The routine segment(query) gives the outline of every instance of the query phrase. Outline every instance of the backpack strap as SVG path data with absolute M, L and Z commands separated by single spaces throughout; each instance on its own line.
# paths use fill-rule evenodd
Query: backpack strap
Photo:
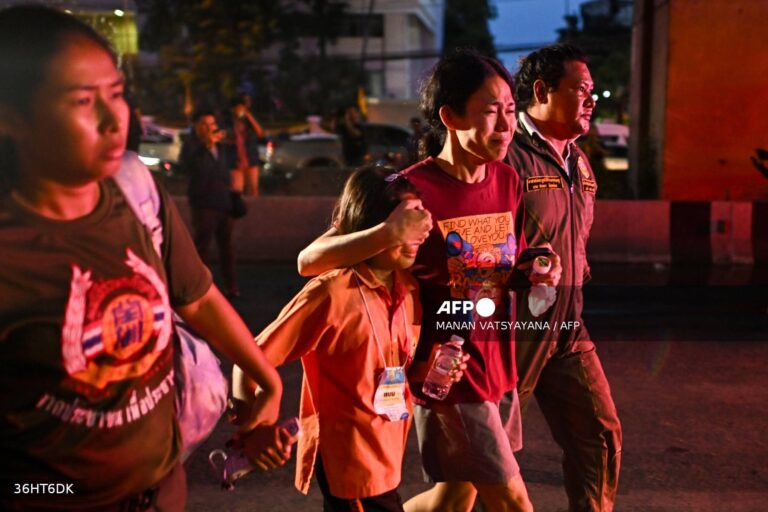
M 140 160 L 137 153 L 130 151 L 125 151 L 120 169 L 113 178 L 123 193 L 127 202 L 136 216 L 149 231 L 152 239 L 153 245 L 158 255 L 162 257 L 163 227 L 159 217 L 161 202 L 158 190 L 150 171 Z

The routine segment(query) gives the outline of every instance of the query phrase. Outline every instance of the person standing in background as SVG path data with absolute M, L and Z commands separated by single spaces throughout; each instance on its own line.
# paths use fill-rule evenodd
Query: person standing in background
M 258 140 L 264 136 L 264 130 L 249 110 L 249 103 L 244 96 L 238 96 L 231 101 L 231 117 L 228 123 L 228 143 L 232 145 L 234 152 L 234 166 L 232 170 L 232 189 L 246 195 L 259 196 L 259 183 L 260 161 L 258 150 Z
M 408 165 L 418 162 L 418 156 L 419 143 L 424 133 L 424 128 L 423 130 L 421 119 L 417 117 L 412 117 L 410 120 L 410 125 L 412 132 L 408 139 Z
M 342 117 L 338 119 L 336 129 L 341 139 L 343 157 L 347 166 L 354 167 L 363 164 L 367 150 L 367 145 L 359 111 L 356 106 L 349 106 L 343 113 Z
M 184 142 L 180 153 L 179 164 L 181 171 L 189 177 L 188 194 L 194 232 L 194 241 L 198 252 L 205 263 L 210 267 L 209 248 L 215 236 L 218 248 L 220 268 L 225 287 L 225 293 L 230 297 L 240 297 L 240 292 L 237 285 L 235 271 L 235 255 L 232 237 L 234 222 L 232 215 L 231 157 L 228 151 L 230 147 L 221 143 L 226 132 L 219 129 L 213 110 L 199 109 L 193 115 L 193 132 Z
M 592 223 L 597 185 L 594 173 L 584 153 L 573 141 L 588 132 L 595 102 L 592 96 L 593 82 L 583 52 L 571 45 L 557 44 L 533 52 L 524 59 L 515 78 L 515 98 L 519 113 L 519 123 L 508 152 L 508 161 L 519 173 L 523 186 L 526 215 L 525 236 L 530 245 L 549 243 L 562 260 L 562 276 L 554 305 L 540 316 L 533 316 L 525 294 L 518 303 L 518 318 L 521 322 L 546 321 L 550 325 L 577 325 L 574 329 L 548 330 L 521 330 L 517 332 L 518 393 L 523 412 L 534 395 L 555 439 L 562 449 L 564 478 L 571 511 L 612 511 L 615 499 L 621 458 L 622 430 L 607 380 L 582 316 L 583 306 L 582 285 L 591 277 L 586 255 L 586 245 Z

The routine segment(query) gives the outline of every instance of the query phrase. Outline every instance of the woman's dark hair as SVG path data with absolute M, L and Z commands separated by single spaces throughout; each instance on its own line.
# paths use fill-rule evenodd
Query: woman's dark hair
M 16 6 L 0 11 L 0 104 L 8 105 L 22 112 L 27 112 L 32 98 L 43 79 L 49 62 L 61 48 L 63 40 L 66 36 L 77 35 L 88 38 L 102 47 L 117 61 L 109 42 L 91 27 L 73 16 L 57 10 L 41 6 Z
M 520 60 L 520 68 L 515 76 L 515 85 L 514 93 L 516 105 L 519 111 L 525 111 L 530 106 L 534 99 L 533 87 L 536 80 L 543 80 L 549 90 L 557 90 L 559 84 L 565 73 L 565 64 L 570 61 L 587 62 L 587 58 L 583 51 L 571 44 L 555 44 L 537 50 Z
M 108 41 L 91 27 L 73 16 L 51 8 L 40 6 L 16 6 L 0 10 L 0 105 L 14 110 L 23 115 L 30 112 L 32 99 L 45 77 L 49 62 L 61 48 L 65 37 L 76 35 L 87 38 L 99 45 L 110 55 L 117 65 L 117 59 Z M 15 178 L 16 164 L 14 144 L 10 138 L 0 135 L 0 191 L 8 190 Z
M 347 180 L 342 193 L 335 207 L 333 216 L 337 230 L 341 234 L 347 234 L 367 229 L 384 221 L 400 202 L 403 195 L 409 193 L 418 196 L 418 191 L 405 177 L 393 168 L 379 165 L 370 165 L 357 168 Z
M 447 131 L 440 118 L 439 113 L 441 107 L 446 106 L 459 115 L 463 115 L 469 97 L 479 89 L 488 78 L 497 75 L 509 84 L 510 90 L 514 89 L 513 78 L 504 66 L 497 60 L 480 54 L 471 50 L 458 50 L 440 59 L 422 83 L 420 89 L 420 108 L 423 117 L 430 128 L 419 141 L 419 158 L 438 155 L 444 144 Z

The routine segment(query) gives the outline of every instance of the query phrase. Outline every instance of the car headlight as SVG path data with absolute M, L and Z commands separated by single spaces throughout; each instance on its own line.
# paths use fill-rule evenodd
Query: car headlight
M 142 163 L 148 167 L 151 167 L 159 165 L 161 160 L 159 159 L 160 158 L 143 156 L 139 155 L 139 158 Z

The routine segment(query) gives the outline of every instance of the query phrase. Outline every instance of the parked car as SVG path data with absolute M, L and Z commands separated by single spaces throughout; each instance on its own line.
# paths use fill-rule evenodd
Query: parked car
M 629 127 L 625 125 L 614 123 L 607 123 L 603 122 L 595 124 L 598 134 L 598 139 L 607 152 L 604 160 L 606 169 L 610 171 L 627 171 L 629 167 L 628 162 L 628 147 Z
M 262 158 L 264 162 L 263 169 L 264 174 L 289 174 L 298 169 L 313 167 L 335 168 L 344 166 L 340 138 L 334 134 L 299 134 L 274 138 L 267 140 Z
M 312 134 L 308 133 L 270 139 L 266 144 L 262 157 L 264 161 L 263 172 L 268 175 L 284 175 L 288 178 L 298 170 L 309 168 L 346 168 L 342 153 L 341 139 L 335 134 Z M 408 164 L 408 143 L 411 133 L 404 128 L 394 125 L 374 123 L 363 123 L 363 129 L 368 151 L 365 161 L 389 163 L 397 167 L 403 167 Z
M 139 148 L 139 158 L 151 171 L 162 172 L 167 175 L 172 175 L 178 162 L 182 141 L 182 137 L 189 133 L 189 129 L 180 129 L 161 126 L 155 123 L 153 117 L 144 117 L 142 121 L 143 131 Z

